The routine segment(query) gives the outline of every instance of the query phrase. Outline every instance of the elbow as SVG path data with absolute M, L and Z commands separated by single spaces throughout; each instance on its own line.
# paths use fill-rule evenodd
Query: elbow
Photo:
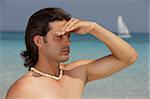
M 129 59 L 128 63 L 131 64 L 135 63 L 138 58 L 138 53 L 136 51 L 132 54 L 131 55 Z

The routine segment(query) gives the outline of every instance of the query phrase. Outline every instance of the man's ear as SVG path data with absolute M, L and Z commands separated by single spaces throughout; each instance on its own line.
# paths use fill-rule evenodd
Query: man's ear
M 34 42 L 37 47 L 41 47 L 43 45 L 44 41 L 43 37 L 39 35 L 37 35 L 33 37 L 33 40 Z

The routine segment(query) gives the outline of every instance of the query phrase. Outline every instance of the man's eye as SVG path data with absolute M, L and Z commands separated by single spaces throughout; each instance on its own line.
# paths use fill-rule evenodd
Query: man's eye
M 70 34 L 66 35 L 69 37 L 72 35 Z
M 69 39 L 71 34 L 64 34 L 64 35 L 56 36 L 55 37 L 56 39 L 60 39 L 65 35 L 68 37 L 69 37 Z
M 72 34 L 69 34 L 69 38 L 71 35 Z
M 57 36 L 55 37 L 60 38 L 64 35 L 59 35 L 61 36 Z
M 55 36 L 54 39 L 60 39 L 58 40 L 62 39 L 62 36 Z

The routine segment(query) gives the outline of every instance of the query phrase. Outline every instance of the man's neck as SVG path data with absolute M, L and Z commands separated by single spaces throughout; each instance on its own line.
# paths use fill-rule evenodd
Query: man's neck
M 49 73 L 47 74 L 53 75 L 58 77 L 60 74 L 59 75 L 60 70 L 60 66 L 59 68 L 60 64 L 61 63 L 55 62 L 47 62 L 49 63 L 45 62 L 46 63 L 42 62 L 38 62 L 35 66 L 35 68 L 44 73 Z

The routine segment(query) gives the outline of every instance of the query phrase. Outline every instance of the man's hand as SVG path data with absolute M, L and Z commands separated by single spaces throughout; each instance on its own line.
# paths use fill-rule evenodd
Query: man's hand
M 80 35 L 88 33 L 92 31 L 96 24 L 95 22 L 85 21 L 74 18 L 73 18 L 69 20 L 62 29 L 60 34 L 59 32 L 58 35 L 63 35 L 68 32 L 74 32 L 78 34 L 82 34 Z
M 105 44 L 109 48 L 112 53 L 104 57 L 93 60 L 81 60 L 74 62 L 74 66 L 80 66 L 85 67 L 86 77 L 86 82 L 88 82 L 99 79 L 104 78 L 113 74 L 130 65 L 134 63 L 136 60 L 138 56 L 138 55 L 135 49 L 125 41 L 110 31 L 99 25 L 93 22 L 83 21 L 82 21 L 78 19 L 72 19 L 66 23 L 62 30 L 62 33 L 73 32 L 77 33 L 78 34 L 84 34 L 89 33 L 96 37 Z M 72 65 L 71 63 L 70 65 Z

